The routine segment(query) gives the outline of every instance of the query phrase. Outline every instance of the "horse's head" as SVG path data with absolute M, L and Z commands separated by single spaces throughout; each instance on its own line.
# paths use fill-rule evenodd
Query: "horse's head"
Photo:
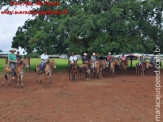
M 120 61 L 118 57 L 117 59 L 114 60 L 115 64 L 116 65 L 120 65 Z
M 50 63 L 50 59 L 47 59 L 46 62 L 46 64 L 49 64 Z
M 25 58 L 27 59 L 24 59 L 23 63 L 26 68 L 29 68 L 29 59 Z
M 99 61 L 95 61 L 95 66 L 96 68 L 100 67 L 100 62 Z
M 128 59 L 126 57 L 125 62 L 127 66 L 128 64 Z
M 72 68 L 71 72 L 74 74 L 77 73 L 77 61 L 74 61 L 73 65 L 72 63 Z
M 142 62 L 141 65 L 141 67 L 145 69 L 146 68 L 148 68 L 148 66 L 146 62 Z
M 49 62 L 51 67 L 56 68 L 56 64 L 55 60 L 51 60 L 53 61 Z

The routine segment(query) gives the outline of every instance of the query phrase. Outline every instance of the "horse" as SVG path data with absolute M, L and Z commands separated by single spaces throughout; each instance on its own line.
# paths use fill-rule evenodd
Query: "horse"
M 118 66 L 120 66 L 120 60 L 118 59 L 113 60 L 115 61 L 110 62 L 110 72 L 111 72 L 113 77 L 114 77 L 115 69 L 116 64 Z
M 149 67 L 148 66 L 146 62 L 142 62 L 139 66 L 139 62 L 137 63 L 136 64 L 136 75 L 139 75 L 139 71 L 141 70 L 141 76 L 144 76 L 145 69 Z
M 126 72 L 128 63 L 128 59 L 126 58 L 124 62 L 123 60 L 120 66 L 120 69 L 125 72 L 126 75 Z
M 87 81 L 90 80 L 91 67 L 93 66 L 91 59 L 90 61 L 89 59 L 88 63 L 84 64 L 81 64 L 78 68 L 78 79 L 80 77 L 81 79 L 82 73 L 86 73 L 85 74 Z
M 17 83 L 17 87 L 19 87 L 19 81 L 24 89 L 23 78 L 23 73 L 24 67 L 30 68 L 29 67 L 29 60 L 27 59 L 23 59 L 25 60 L 19 60 L 16 65 L 15 70 L 16 77 L 15 75 L 16 79 L 11 81 L 15 81 Z M 10 86 L 10 82 L 8 78 L 9 74 L 11 74 L 11 69 L 9 68 L 9 64 L 5 64 L 3 68 L 2 83 L 3 87 L 4 85 L 4 83 L 3 79 L 5 78 L 7 81 L 9 86 Z
M 101 68 L 102 68 L 102 75 L 103 77 L 103 73 L 107 70 L 108 66 L 108 64 L 106 60 L 106 59 L 102 60 L 99 60 Z
M 75 75 L 76 75 L 78 71 L 77 70 L 77 61 L 74 61 L 74 62 L 71 67 L 71 69 L 69 69 L 69 80 L 72 76 L 72 81 L 75 81 Z
M 43 69 L 43 73 L 45 74 L 46 78 L 47 81 L 49 77 L 49 81 L 51 85 L 52 80 L 51 82 L 51 76 L 52 68 L 56 68 L 56 64 L 55 60 L 49 61 L 51 60 L 47 60 L 47 63 L 46 61 L 45 65 Z M 35 70 L 36 74 L 37 82 L 41 83 L 43 81 L 39 78 L 40 72 L 40 64 L 36 66 Z M 42 76 L 42 73 L 41 74 Z
M 102 77 L 102 66 L 100 62 L 101 61 L 95 61 L 94 74 L 94 80 L 97 74 L 98 78 L 98 79 Z

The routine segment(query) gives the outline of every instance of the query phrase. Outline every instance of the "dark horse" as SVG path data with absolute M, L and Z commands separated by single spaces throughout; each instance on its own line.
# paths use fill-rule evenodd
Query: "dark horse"
M 75 81 L 75 76 L 77 73 L 77 61 L 74 61 L 74 62 L 71 67 L 71 70 L 69 67 L 69 80 L 72 76 L 72 81 Z
M 82 78 L 82 73 L 86 73 L 85 74 L 87 81 L 89 80 L 91 71 L 92 63 L 91 59 L 89 59 L 88 63 L 84 64 L 81 64 L 78 68 L 78 77 Z

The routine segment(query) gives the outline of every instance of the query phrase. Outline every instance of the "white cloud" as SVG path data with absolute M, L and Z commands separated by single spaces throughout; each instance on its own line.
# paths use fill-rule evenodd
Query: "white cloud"
M 0 50 L 3 50 L 4 52 L 8 52 L 11 47 L 12 41 L 13 41 L 13 37 L 14 37 L 19 26 L 23 26 L 25 21 L 29 19 L 33 19 L 35 18 L 31 15 L 20 14 L 14 15 L 9 15 L 3 14 L 2 16 L 1 12 L 2 11 L 7 7 L 3 7 L 1 11 L 0 10 Z M 19 6 L 17 6 L 17 8 L 15 10 L 18 11 L 22 10 L 23 11 L 28 11 L 32 9 L 31 7 Z M 21 53 L 24 51 L 21 49 L 19 49 L 20 53 Z M 11 8 L 10 9 L 10 10 L 14 10 L 15 9 Z

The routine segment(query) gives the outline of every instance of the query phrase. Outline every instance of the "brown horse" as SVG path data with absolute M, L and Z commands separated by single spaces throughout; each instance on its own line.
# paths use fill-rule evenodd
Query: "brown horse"
M 98 61 L 100 62 L 100 66 L 102 67 L 102 76 L 103 76 L 105 71 L 107 71 L 108 65 L 107 61 L 106 60 L 106 59 Z
M 81 64 L 78 68 L 78 79 L 80 77 L 82 80 L 82 73 L 86 73 L 85 74 L 87 81 L 90 80 L 90 76 L 92 64 L 92 61 L 90 60 L 89 59 L 88 63 L 84 64 Z
M 100 61 L 95 61 L 94 74 L 94 80 L 97 75 L 98 79 L 102 77 L 102 70 L 103 66 L 101 65 Z
M 51 60 L 47 60 L 46 64 L 45 62 L 45 68 L 44 66 L 43 72 L 45 75 L 47 81 L 49 79 L 51 85 L 52 80 L 51 82 L 51 76 L 52 68 L 56 68 L 56 64 L 55 60 L 49 61 Z M 39 78 L 39 75 L 43 76 L 44 75 L 39 73 L 40 71 L 40 65 L 37 65 L 35 69 L 36 73 L 37 82 L 41 83 L 42 82 L 42 78 L 43 77 Z
M 72 76 L 72 81 L 75 81 L 75 76 L 77 73 L 77 61 L 74 61 L 74 62 L 71 67 L 71 69 L 69 69 L 69 80 Z
M 15 81 L 17 83 L 17 87 L 19 87 L 19 81 L 22 85 L 22 87 L 24 87 L 23 80 L 23 73 L 24 67 L 30 68 L 29 67 L 29 60 L 27 59 L 23 60 L 18 61 L 17 65 L 16 63 L 15 72 L 16 76 L 14 77 L 16 78 Z M 2 84 L 3 86 L 4 84 L 3 78 L 4 80 L 4 77 L 7 81 L 9 86 L 10 84 L 10 82 L 8 78 L 9 74 L 11 74 L 11 69 L 9 68 L 9 64 L 6 64 L 3 68 Z
M 124 62 L 123 60 L 120 66 L 120 69 L 125 72 L 126 75 L 126 72 L 128 64 L 128 59 L 126 58 Z
M 140 70 L 141 72 L 141 76 L 144 76 L 145 69 L 149 67 L 148 66 L 146 62 L 142 62 L 139 66 L 139 62 L 137 63 L 136 64 L 136 75 L 139 75 Z
M 114 77 L 115 69 L 116 64 L 118 67 L 120 64 L 120 60 L 118 59 L 116 59 L 110 63 L 110 72 L 111 72 L 113 77 Z

